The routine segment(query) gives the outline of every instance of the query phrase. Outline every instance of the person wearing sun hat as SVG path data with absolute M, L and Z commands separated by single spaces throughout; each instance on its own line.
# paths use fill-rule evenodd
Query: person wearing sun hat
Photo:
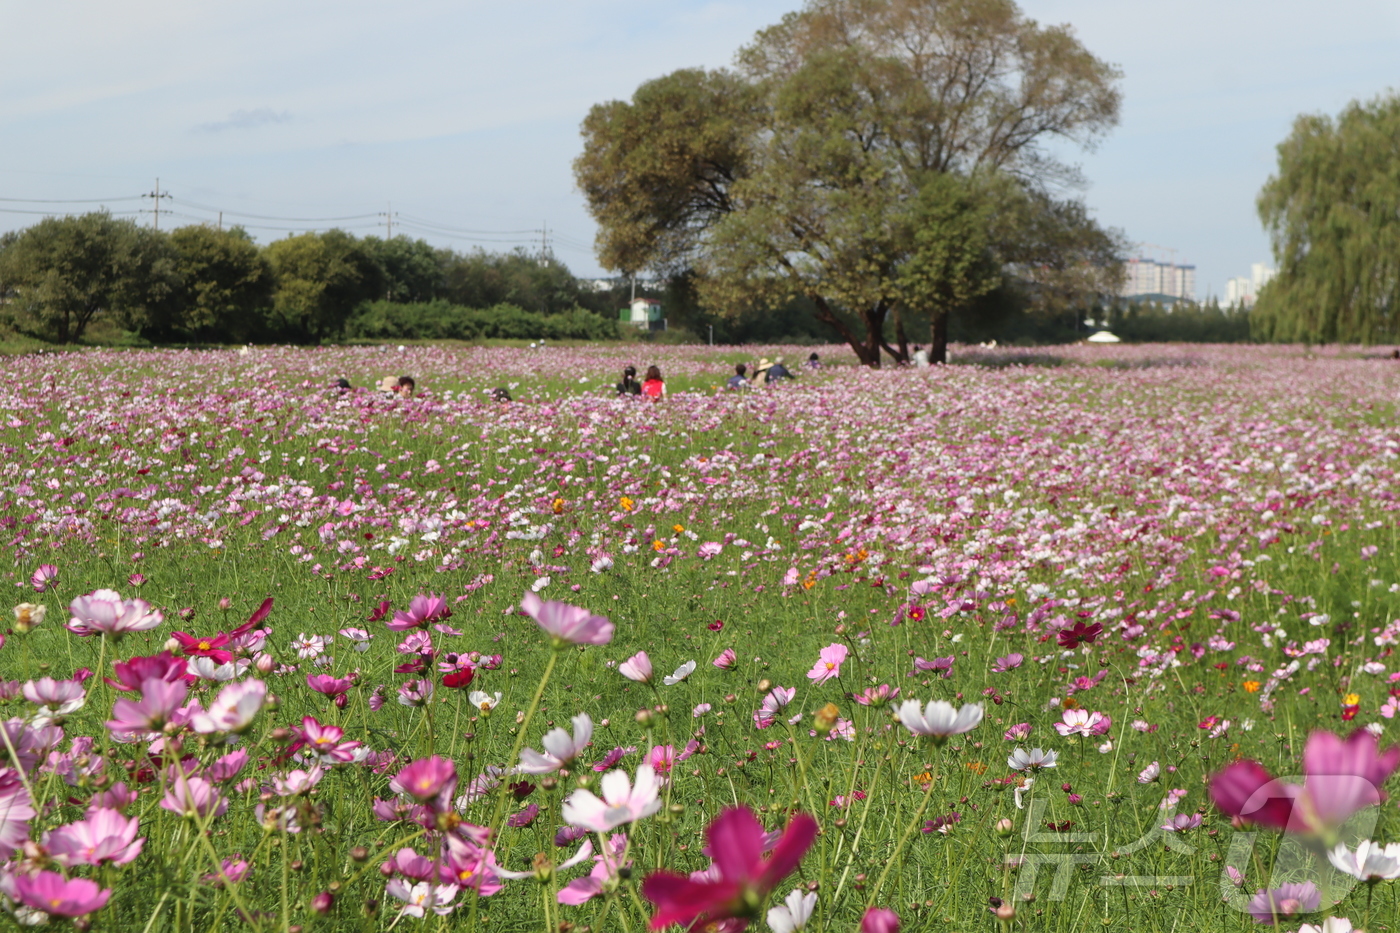
M 766 381 L 767 372 L 771 368 L 772 364 L 768 358 L 762 357 L 754 370 L 751 380 L 755 385 Z

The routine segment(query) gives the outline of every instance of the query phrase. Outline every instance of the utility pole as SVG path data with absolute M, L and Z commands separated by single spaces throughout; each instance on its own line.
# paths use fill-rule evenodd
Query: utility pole
M 386 242 L 392 239 L 392 217 L 393 215 L 391 202 L 386 202 L 386 206 L 388 207 L 384 215 L 386 220 Z
M 158 231 L 159 227 L 160 199 L 172 197 L 169 192 L 161 192 L 159 185 L 159 179 L 157 176 L 154 192 L 142 195 L 142 197 L 148 197 L 152 198 L 154 203 L 153 220 L 154 229 Z
M 218 216 L 218 229 L 221 233 L 222 229 L 222 211 L 219 211 Z

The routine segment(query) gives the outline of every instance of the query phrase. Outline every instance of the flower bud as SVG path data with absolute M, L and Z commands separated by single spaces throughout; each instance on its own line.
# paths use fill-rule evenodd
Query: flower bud
M 218 604 L 218 608 L 223 611 L 229 610 L 232 606 L 232 600 L 228 597 L 222 597 Z
M 816 731 L 820 734 L 829 733 L 833 727 L 839 715 L 839 709 L 833 702 L 829 702 L 813 714 L 813 724 Z
M 1016 915 L 1015 908 L 1010 904 L 1003 904 L 992 911 L 999 921 L 1008 922 L 1014 920 Z
M 997 835 L 1004 838 L 1010 836 L 1014 830 L 1014 824 L 1012 820 L 1008 818 L 1003 818 L 997 821 L 994 828 Z
M 265 652 L 260 652 L 254 664 L 259 673 L 268 674 L 275 670 L 276 666 L 276 661 L 271 655 Z
M 312 910 L 319 914 L 325 914 L 329 912 L 333 906 L 334 902 L 334 895 L 327 891 L 322 891 L 313 897 L 311 903 Z
M 756 686 L 757 692 L 767 694 L 772 688 L 772 683 L 769 679 L 765 678 L 760 680 Z

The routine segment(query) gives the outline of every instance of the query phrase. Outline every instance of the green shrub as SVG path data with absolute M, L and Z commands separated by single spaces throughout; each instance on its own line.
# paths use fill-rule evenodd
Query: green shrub
M 616 322 L 577 307 L 557 315 L 531 312 L 510 304 L 501 304 L 488 308 L 468 308 L 437 300 L 431 302 L 407 304 L 379 301 L 363 303 L 345 326 L 346 339 L 453 339 L 471 341 L 487 339 L 610 340 L 619 336 Z

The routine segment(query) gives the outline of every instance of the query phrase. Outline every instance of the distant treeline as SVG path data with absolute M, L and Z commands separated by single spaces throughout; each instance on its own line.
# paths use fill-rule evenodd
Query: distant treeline
M 93 326 L 104 339 L 121 332 L 155 343 L 317 342 L 360 339 L 614 339 L 638 334 L 618 324 L 617 313 L 631 298 L 630 286 L 599 291 L 579 280 L 556 258 L 526 253 L 455 252 L 405 237 L 358 237 L 342 231 L 293 235 L 260 247 L 240 228 L 221 230 L 201 225 L 159 232 L 101 212 L 46 220 L 23 231 L 0 235 L 0 328 L 58 343 L 80 342 Z M 1063 343 L 1087 336 L 1093 318 L 1127 341 L 1240 342 L 1251 338 L 1249 314 L 1208 305 L 1119 304 L 1086 308 L 1040 301 L 1009 281 L 950 317 L 949 335 L 954 341 L 1017 344 Z M 826 342 L 834 336 L 801 300 L 738 315 L 717 313 L 701 304 L 691 282 L 681 277 L 659 290 L 639 289 L 637 295 L 661 299 L 671 329 L 648 339 L 744 342 Z M 927 319 L 906 314 L 911 343 L 927 342 Z
M 47 219 L 23 231 L 0 236 L 0 300 L 11 328 L 62 343 L 81 341 L 90 326 L 104 321 L 149 341 L 217 343 L 253 341 L 316 342 L 358 337 L 393 338 L 569 337 L 603 339 L 617 337 L 617 308 L 628 296 L 589 289 L 556 259 L 524 253 L 455 252 L 402 236 L 387 240 L 372 236 L 361 238 L 339 230 L 295 235 L 259 247 L 241 228 L 222 230 L 202 225 L 159 232 L 101 212 L 79 216 Z

